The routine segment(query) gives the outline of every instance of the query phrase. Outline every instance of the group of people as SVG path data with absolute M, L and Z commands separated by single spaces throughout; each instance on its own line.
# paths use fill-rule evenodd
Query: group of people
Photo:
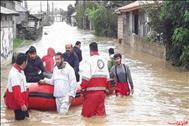
M 99 54 L 98 49 L 98 44 L 95 42 L 90 43 L 89 47 L 90 51 L 90 58 L 86 60 L 85 68 L 82 72 L 82 76 L 78 75 L 79 69 L 79 64 L 82 60 L 81 42 L 77 41 L 74 47 L 70 44 L 65 44 L 66 52 L 62 54 L 61 52 L 55 53 L 54 49 L 50 48 L 48 50 L 48 54 L 41 59 L 37 56 L 35 47 L 31 46 L 26 53 L 19 53 L 16 59 L 16 63 L 12 67 L 9 74 L 6 95 L 5 99 L 6 99 L 8 107 L 14 110 L 16 120 L 22 120 L 29 116 L 28 109 L 28 95 L 27 82 L 37 82 L 40 84 L 45 84 L 43 83 L 54 85 L 54 95 L 56 103 L 57 112 L 64 114 L 68 112 L 71 101 L 76 95 L 77 82 L 81 79 L 81 85 L 80 83 L 81 92 L 84 97 L 83 105 L 81 114 L 85 117 L 98 116 L 102 116 L 106 115 L 105 106 L 105 100 L 106 94 L 110 92 L 110 87 L 115 86 L 115 92 L 117 96 L 127 96 L 133 93 L 133 84 L 129 68 L 127 65 L 123 64 L 121 60 L 122 58 L 121 54 L 118 53 L 114 54 L 114 49 L 109 49 L 109 53 L 111 58 L 107 63 L 107 60 Z M 43 73 L 51 73 L 52 75 L 50 78 Z
M 47 53 L 47 55 L 46 55 L 41 58 L 37 55 L 37 52 L 35 47 L 33 46 L 32 45 L 26 53 L 28 57 L 28 62 L 26 67 L 24 70 L 24 72 L 26 76 L 26 81 L 29 82 L 38 82 L 42 79 L 44 79 L 44 77 L 51 78 L 55 64 L 54 58 L 55 54 L 55 50 L 52 48 L 48 48 Z M 64 61 L 68 62 L 72 67 L 74 69 L 77 82 L 79 81 L 79 73 L 78 75 L 79 69 L 79 62 L 82 61 L 82 52 L 80 48 L 81 46 L 81 42 L 79 41 L 78 40 L 73 48 L 72 44 L 66 44 L 65 47 L 66 51 L 62 54 L 64 59 Z

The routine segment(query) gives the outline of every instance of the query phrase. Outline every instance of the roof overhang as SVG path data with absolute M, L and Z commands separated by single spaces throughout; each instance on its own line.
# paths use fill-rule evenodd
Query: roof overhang
M 1 9 L 0 14 L 9 15 L 19 15 L 19 13 L 15 11 L 11 10 L 1 6 Z
M 125 6 L 123 6 L 115 10 L 116 15 L 117 14 L 120 14 L 125 12 L 129 12 L 135 10 L 140 9 L 144 6 L 148 6 L 156 4 L 156 2 L 154 1 L 136 1 L 134 2 L 133 2 Z M 163 2 L 161 1 L 156 1 L 161 4 Z

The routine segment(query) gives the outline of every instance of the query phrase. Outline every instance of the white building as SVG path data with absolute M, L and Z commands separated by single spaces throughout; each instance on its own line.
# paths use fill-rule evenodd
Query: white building
M 0 10 L 1 18 L 1 65 L 3 65 L 11 62 L 12 58 L 13 50 L 13 45 L 14 33 L 14 29 L 15 25 L 14 18 L 17 14 L 18 15 L 20 14 L 15 11 L 11 10 L 4 7 L 1 7 L 1 12 Z

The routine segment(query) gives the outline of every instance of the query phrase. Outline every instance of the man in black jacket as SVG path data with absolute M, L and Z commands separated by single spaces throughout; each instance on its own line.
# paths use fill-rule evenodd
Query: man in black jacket
M 79 73 L 79 59 L 77 55 L 73 50 L 73 48 L 72 44 L 66 44 L 65 46 L 66 52 L 64 53 L 63 54 L 64 61 L 68 62 L 72 67 L 74 69 L 77 82 L 79 82 L 79 78 L 80 78 L 78 71 Z
M 44 78 L 43 73 L 44 71 L 45 73 L 45 69 L 42 61 L 39 56 L 38 56 L 36 52 L 36 48 L 33 46 L 32 45 L 26 53 L 28 56 L 28 62 L 26 67 L 24 71 L 26 76 L 26 81 L 29 82 L 40 82 L 38 81 Z
M 75 43 L 75 45 L 73 49 L 74 51 L 77 55 L 79 59 L 79 63 L 80 62 L 82 61 L 82 52 L 80 48 L 81 48 L 81 43 L 82 42 L 78 41 Z

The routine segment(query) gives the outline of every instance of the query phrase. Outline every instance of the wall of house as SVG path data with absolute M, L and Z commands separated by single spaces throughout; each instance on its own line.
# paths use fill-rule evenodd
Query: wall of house
M 143 10 L 139 10 L 139 21 L 138 19 L 139 27 L 139 34 L 137 34 L 141 37 L 145 37 L 148 33 L 148 31 L 149 33 L 151 29 L 150 29 L 148 24 L 149 20 L 148 22 L 148 16 Z
M 19 16 L 16 16 L 16 24 L 21 24 L 23 21 L 26 22 L 28 21 L 28 13 L 26 12 L 19 12 Z
M 162 59 L 165 59 L 166 57 L 166 50 L 164 45 L 158 43 L 152 42 L 147 42 L 142 38 L 137 35 L 133 34 L 132 34 L 129 39 L 130 40 L 124 43 L 128 45 L 129 45 L 129 46 L 138 51 L 140 51 L 146 53 L 147 53 L 156 57 L 158 57 Z
M 149 54 L 160 58 L 165 59 L 165 53 L 166 51 L 164 46 L 159 44 L 160 43 L 154 43 L 146 42 L 145 43 L 144 38 L 147 34 L 149 32 L 149 28 L 146 24 L 147 20 L 147 16 L 146 15 L 143 11 L 139 10 L 138 13 L 138 34 L 137 36 L 134 32 L 134 13 L 137 13 L 135 12 L 131 12 L 123 13 L 123 14 L 118 16 L 118 42 L 120 38 L 121 39 L 123 40 L 121 41 L 130 46 L 134 49 L 138 51 L 144 52 Z
M 123 15 L 118 15 L 118 35 L 117 33 L 118 39 L 123 39 L 124 38 L 123 35 L 123 29 L 124 25 L 123 27 L 123 22 L 124 18 L 123 20 Z
M 1 15 L 1 65 L 5 65 L 11 62 L 12 58 L 13 48 L 13 39 L 14 39 L 13 35 L 14 27 L 13 20 L 13 16 L 11 15 Z
M 2 6 L 11 10 L 15 11 L 15 2 L 13 1 L 7 1 L 9 0 L 4 1 L 2 0 L 1 2 L 1 6 Z M 13 22 L 14 27 L 13 25 L 13 38 L 16 38 L 16 19 L 14 15 L 12 20 Z

